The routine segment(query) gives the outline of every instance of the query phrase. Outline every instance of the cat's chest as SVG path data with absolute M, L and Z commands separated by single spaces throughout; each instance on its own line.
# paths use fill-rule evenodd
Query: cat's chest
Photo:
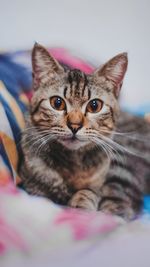
M 87 168 L 79 167 L 72 171 L 72 172 L 67 169 L 62 169 L 61 171 L 61 175 L 63 179 L 64 183 L 65 183 L 69 186 L 74 190 L 76 191 L 77 190 L 88 188 L 95 190 L 99 189 L 102 185 L 104 181 L 104 179 L 106 172 L 106 165 L 105 167 L 100 165 L 96 166 L 95 166 Z
M 87 153 L 79 153 L 75 152 L 69 153 L 65 153 L 65 154 L 60 151 L 52 151 L 50 155 L 50 162 L 47 157 L 47 165 L 55 171 L 62 180 L 62 184 L 63 183 L 67 186 L 68 190 L 75 191 L 82 189 L 89 188 L 96 190 L 100 188 L 102 186 L 107 169 L 108 171 L 108 166 L 109 162 L 107 157 L 100 153 L 95 153 L 98 152 L 94 150 Z

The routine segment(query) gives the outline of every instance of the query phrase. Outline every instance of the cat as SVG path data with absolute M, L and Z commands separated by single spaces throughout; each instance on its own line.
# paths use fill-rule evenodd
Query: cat
M 100 210 L 104 212 L 120 216 L 126 220 L 130 220 L 140 213 L 143 203 L 143 194 L 149 193 L 150 183 L 150 125 L 142 118 L 137 117 L 121 111 L 118 103 L 118 99 L 120 91 L 127 68 L 128 62 L 128 58 L 127 53 L 122 53 L 109 60 L 107 63 L 95 70 L 92 74 L 88 75 L 77 69 L 64 68 L 57 60 L 53 58 L 45 48 L 39 44 L 35 44 L 32 53 L 33 79 L 33 85 L 34 93 L 31 100 L 29 112 L 26 116 L 26 127 L 22 134 L 22 139 L 21 143 L 23 154 L 23 159 L 19 169 L 19 173 L 22 179 L 24 188 L 29 194 L 43 196 L 50 199 L 56 203 L 74 208 L 78 208 L 90 211 L 96 211 Z

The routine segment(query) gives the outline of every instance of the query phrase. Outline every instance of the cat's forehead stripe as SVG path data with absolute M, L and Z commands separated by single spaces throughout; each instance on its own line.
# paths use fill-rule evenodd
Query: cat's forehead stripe
M 70 70 L 68 74 L 68 78 L 69 88 L 65 88 L 64 91 L 64 96 L 75 97 L 86 97 L 88 100 L 90 97 L 90 92 L 87 88 L 88 81 L 86 76 L 82 71 L 74 69 L 75 70 Z
M 65 87 L 64 90 L 64 97 L 66 98 L 67 91 L 67 87 Z

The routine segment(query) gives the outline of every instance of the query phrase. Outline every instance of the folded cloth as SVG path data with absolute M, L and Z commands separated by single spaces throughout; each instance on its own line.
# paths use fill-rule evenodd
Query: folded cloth
M 19 178 L 17 174 L 18 157 L 20 149 L 20 145 L 21 129 L 23 129 L 24 125 L 24 119 L 22 111 L 15 98 L 11 95 L 2 82 L 0 84 L 0 116 L 1 120 L 0 125 L 0 146 L 1 162 L 3 159 L 3 162 L 7 167 L 11 176 L 15 183 L 18 183 L 20 179 Z M 22 102 L 23 106 L 25 107 L 24 103 Z

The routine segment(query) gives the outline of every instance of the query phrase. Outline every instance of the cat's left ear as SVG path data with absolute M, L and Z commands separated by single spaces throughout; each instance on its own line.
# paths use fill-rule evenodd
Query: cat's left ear
M 113 83 L 115 90 L 114 88 L 114 93 L 116 97 L 118 97 L 123 81 L 127 69 L 128 63 L 128 58 L 127 53 L 121 53 L 114 57 L 101 67 L 95 71 L 94 75 L 100 76 L 104 76 L 105 78 Z
M 33 81 L 33 87 L 36 91 L 41 84 L 45 84 L 53 79 L 53 80 L 58 78 L 64 71 L 63 67 L 60 65 L 56 59 L 54 59 L 44 47 L 37 43 L 35 43 L 35 44 L 32 51 L 32 63 Z

